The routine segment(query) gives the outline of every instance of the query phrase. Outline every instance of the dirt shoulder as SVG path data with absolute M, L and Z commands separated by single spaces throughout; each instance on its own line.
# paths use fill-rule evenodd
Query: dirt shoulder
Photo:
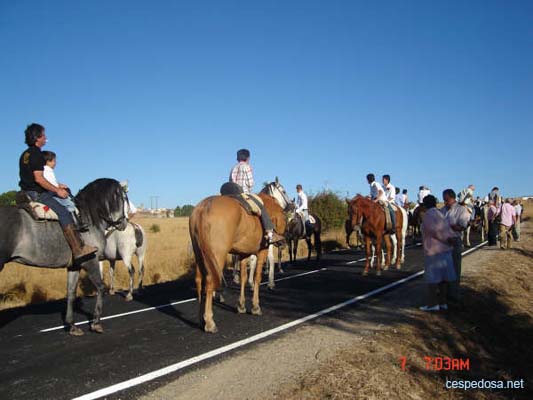
M 247 399 L 377 399 L 397 397 L 403 399 L 449 398 L 454 399 L 533 398 L 532 388 L 533 374 L 529 367 L 533 364 L 533 297 L 531 293 L 533 278 L 533 226 L 531 222 L 522 228 L 522 240 L 509 251 L 482 249 L 463 259 L 463 309 L 429 314 L 416 310 L 423 301 L 424 285 L 421 279 L 351 309 L 301 327 L 270 341 L 251 346 L 202 368 L 188 372 L 173 382 L 142 398 L 149 399 L 231 399 L 237 397 Z M 526 390 L 446 390 L 446 379 L 525 380 Z M 469 359 L 469 371 L 435 371 L 426 369 L 425 356 Z M 407 357 L 405 369 L 401 368 L 401 356 Z

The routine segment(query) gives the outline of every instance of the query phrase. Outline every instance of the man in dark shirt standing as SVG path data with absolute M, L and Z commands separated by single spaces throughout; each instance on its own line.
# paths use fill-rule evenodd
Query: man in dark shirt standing
M 33 200 L 44 204 L 51 208 L 58 216 L 59 221 L 66 239 L 73 253 L 74 259 L 81 259 L 94 253 L 98 250 L 93 247 L 85 245 L 75 227 L 72 216 L 66 208 L 54 199 L 55 196 L 62 198 L 68 197 L 68 193 L 64 187 L 57 187 L 53 185 L 45 179 L 43 174 L 45 162 L 41 149 L 46 144 L 46 139 L 45 128 L 41 125 L 32 122 L 25 131 L 25 143 L 29 146 L 22 154 L 19 161 L 19 170 L 20 180 L 19 185 L 24 192 Z

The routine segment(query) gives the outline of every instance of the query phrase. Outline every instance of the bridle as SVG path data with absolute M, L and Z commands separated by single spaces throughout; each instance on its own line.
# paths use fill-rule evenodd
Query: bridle
M 117 230 L 119 226 L 122 226 L 127 218 L 126 211 L 124 205 L 129 203 L 129 200 L 127 194 L 124 190 L 121 189 L 122 194 L 121 198 L 122 202 L 122 214 L 118 219 L 114 220 L 107 218 L 107 216 L 103 216 L 103 218 L 102 218 L 106 223 L 108 225 L 108 229 Z
M 287 194 L 284 188 L 279 182 L 273 182 L 267 185 L 268 193 L 271 197 L 273 197 L 284 211 L 286 211 L 291 207 L 292 203 Z
M 360 229 L 363 223 L 364 216 L 362 212 L 360 212 L 360 207 L 354 202 L 357 200 L 353 200 L 350 204 L 350 208 L 349 209 L 351 219 L 353 222 L 354 218 L 352 217 L 355 217 L 356 223 L 352 227 L 353 230 Z M 355 211 L 352 210 L 355 209 Z

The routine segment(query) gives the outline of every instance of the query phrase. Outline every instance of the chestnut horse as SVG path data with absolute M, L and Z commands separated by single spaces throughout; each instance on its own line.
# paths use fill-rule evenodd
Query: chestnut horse
M 189 229 L 196 261 L 196 283 L 198 299 L 203 316 L 200 317 L 203 322 L 205 331 L 215 333 L 217 329 L 213 316 L 212 304 L 214 291 L 218 289 L 220 285 L 228 253 L 238 255 L 241 260 L 240 270 L 241 276 L 241 284 L 240 297 L 237 309 L 239 313 L 245 313 L 245 286 L 247 278 L 247 270 L 246 266 L 247 258 L 252 255 L 258 256 L 253 289 L 252 314 L 261 316 L 261 309 L 259 303 L 259 286 L 261 279 L 263 265 L 268 254 L 268 248 L 264 241 L 264 233 L 259 217 L 248 214 L 237 199 L 227 196 L 211 196 L 201 201 L 194 209 L 189 221 Z M 286 226 L 286 221 L 283 209 L 274 198 L 263 192 L 258 195 L 263 201 L 266 209 L 278 233 L 283 234 Z
M 397 253 L 396 260 L 396 265 L 397 269 L 401 269 L 401 264 L 404 257 L 403 251 L 404 237 L 403 233 L 404 217 L 404 213 L 398 208 L 395 213 L 396 217 L 396 224 L 394 233 L 385 231 L 385 225 L 386 221 L 383 209 L 380 205 L 369 199 L 360 195 L 358 195 L 351 200 L 347 200 L 348 206 L 348 214 L 353 230 L 361 229 L 365 240 L 366 256 L 365 267 L 362 275 L 368 275 L 372 253 L 372 239 L 375 239 L 375 247 L 377 255 L 381 254 L 383 240 L 385 240 L 386 250 L 386 257 L 384 270 L 388 270 L 391 262 L 391 235 L 396 233 L 396 249 Z M 381 275 L 381 257 L 377 256 L 377 275 Z

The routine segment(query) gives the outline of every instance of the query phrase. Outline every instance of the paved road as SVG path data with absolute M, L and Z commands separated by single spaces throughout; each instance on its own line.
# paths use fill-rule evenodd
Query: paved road
M 105 333 L 101 335 L 87 332 L 87 325 L 81 325 L 88 334 L 79 338 L 72 338 L 60 328 L 65 305 L 64 301 L 0 312 L 0 399 L 13 399 L 74 398 L 162 368 L 249 337 L 306 316 L 411 275 L 422 269 L 422 250 L 420 246 L 407 248 L 406 263 L 401 271 L 391 270 L 378 277 L 373 272 L 367 277 L 361 277 L 363 262 L 352 263 L 364 257 L 360 251 L 343 251 L 326 254 L 320 264 L 303 262 L 287 267 L 284 275 L 279 275 L 276 290 L 271 292 L 262 285 L 261 300 L 263 316 L 237 315 L 235 307 L 238 296 L 238 288 L 233 286 L 225 290 L 226 304 L 218 304 L 214 310 L 219 332 L 213 335 L 204 333 L 198 327 L 198 305 L 194 298 L 194 285 L 192 280 L 150 286 L 142 296 L 137 296 L 133 302 L 127 303 L 119 296 L 106 296 L 104 311 L 106 317 L 176 302 L 182 303 L 104 320 Z M 107 397 L 109 398 L 134 398 L 180 376 L 177 372 Z M 76 317 L 79 322 L 91 316 L 94 298 L 80 299 Z M 197 369 L 210 360 L 194 365 Z M 478 244 L 480 240 L 474 236 L 473 245 Z M 230 352 L 220 357 L 232 356 Z M 40 332 L 53 327 L 52 331 Z

